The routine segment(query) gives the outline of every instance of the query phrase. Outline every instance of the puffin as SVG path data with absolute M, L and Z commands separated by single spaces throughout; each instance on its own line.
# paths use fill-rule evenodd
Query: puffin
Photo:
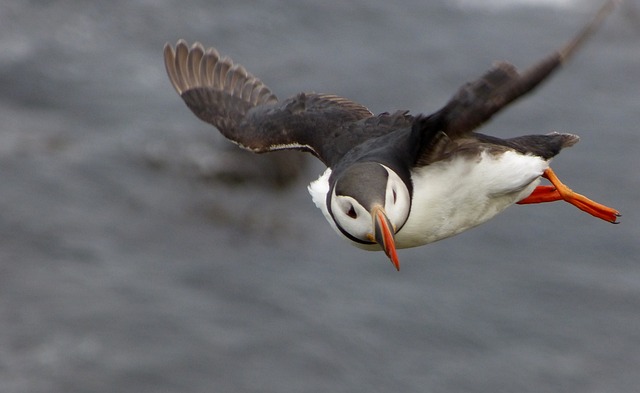
M 573 191 L 561 181 L 550 167 L 550 160 L 564 148 L 574 145 L 580 139 L 576 135 L 556 132 L 503 139 L 475 131 L 498 112 L 519 98 L 529 93 L 567 61 L 597 28 L 614 7 L 615 0 L 605 2 L 592 19 L 566 44 L 523 72 L 508 62 L 497 62 L 478 79 L 464 84 L 436 113 L 413 115 L 405 110 L 375 114 L 359 103 L 333 94 L 303 92 L 281 101 L 263 82 L 227 57 L 222 57 L 215 48 L 205 49 L 198 41 L 190 46 L 181 38 L 174 47 L 168 43 L 164 45 L 164 62 L 170 82 L 190 110 L 200 119 L 214 126 L 227 138 L 241 147 L 257 153 L 291 149 L 311 153 L 328 168 L 308 188 L 313 201 L 336 232 L 357 247 L 367 250 L 383 251 L 396 268 L 400 268 L 397 249 L 420 246 L 453 236 L 485 222 L 512 205 L 542 203 L 564 200 L 583 211 L 610 223 L 618 223 L 619 212 Z M 540 185 L 541 179 L 546 179 L 550 184 Z

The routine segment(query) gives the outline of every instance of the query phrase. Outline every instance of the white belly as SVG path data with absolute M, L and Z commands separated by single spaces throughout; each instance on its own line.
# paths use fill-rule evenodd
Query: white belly
M 461 158 L 432 164 L 417 170 L 412 175 L 414 186 L 412 206 L 408 220 L 395 237 L 397 248 L 407 248 L 426 244 L 452 236 L 485 222 L 516 202 L 528 196 L 539 183 L 539 178 L 549 163 L 540 157 L 524 155 L 512 151 L 508 151 L 496 157 L 483 152 L 480 160 Z

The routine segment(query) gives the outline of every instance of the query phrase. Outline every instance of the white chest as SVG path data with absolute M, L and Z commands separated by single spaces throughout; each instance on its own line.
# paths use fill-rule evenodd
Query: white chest
M 537 156 L 524 155 L 509 151 L 498 156 L 482 153 L 479 161 L 462 158 L 436 163 L 416 170 L 412 177 L 414 188 L 411 212 L 405 225 L 396 235 L 396 244 L 398 248 L 414 247 L 450 237 L 487 221 L 511 205 L 529 195 L 539 183 L 539 178 L 548 166 L 548 162 Z

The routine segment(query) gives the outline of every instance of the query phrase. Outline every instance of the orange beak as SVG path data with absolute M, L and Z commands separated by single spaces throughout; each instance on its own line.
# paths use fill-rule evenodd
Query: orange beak
M 395 267 L 399 272 L 400 268 L 395 246 L 394 233 L 393 227 L 386 215 L 385 210 L 381 207 L 375 207 L 372 213 L 374 224 L 374 240 L 380 245 Z

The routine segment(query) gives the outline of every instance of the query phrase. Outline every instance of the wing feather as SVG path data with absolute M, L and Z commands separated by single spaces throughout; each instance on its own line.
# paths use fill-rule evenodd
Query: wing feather
M 581 31 L 565 45 L 523 72 L 519 72 L 515 66 L 506 62 L 498 62 L 481 77 L 474 81 L 463 85 L 444 107 L 430 116 L 420 118 L 414 123 L 413 135 L 420 134 L 421 148 L 416 162 L 422 166 L 442 159 L 462 145 L 468 146 L 468 142 L 475 143 L 483 137 L 475 137 L 472 132 L 511 103 L 534 90 L 571 57 L 600 25 L 615 6 L 616 0 L 608 0 L 599 10 L 593 19 L 583 27 Z
M 495 114 L 519 98 L 531 92 L 544 81 L 576 52 L 599 26 L 614 7 L 616 0 L 608 0 L 600 9 L 592 20 L 571 40 L 565 45 L 525 71 L 519 72 L 515 66 L 506 62 L 498 62 L 478 80 L 463 85 L 440 112 L 444 122 L 444 132 L 452 138 L 463 135 L 472 131 L 487 121 Z
M 365 107 L 345 98 L 334 95 L 310 93 L 302 93 L 281 102 L 262 81 L 227 57 L 223 57 L 213 48 L 205 49 L 197 42 L 190 47 L 184 40 L 178 40 L 175 49 L 168 43 L 164 49 L 165 65 L 171 84 L 196 116 L 218 128 L 225 137 L 254 152 L 265 152 L 283 149 L 299 149 L 312 152 L 327 164 L 330 146 L 326 141 L 327 135 L 349 128 L 349 124 L 372 116 L 371 112 Z M 343 143 L 353 145 L 362 141 L 355 137 L 349 141 L 344 138 Z

